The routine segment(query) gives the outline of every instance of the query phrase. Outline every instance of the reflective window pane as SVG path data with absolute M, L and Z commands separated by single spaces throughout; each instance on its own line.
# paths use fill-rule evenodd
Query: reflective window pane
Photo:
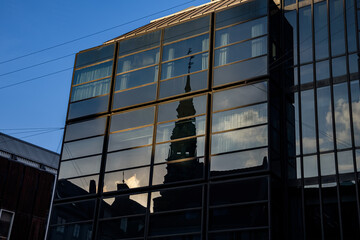
M 287 20 L 291 26 L 293 30 L 293 50 L 292 48 L 293 53 L 293 57 L 294 65 L 298 64 L 297 63 L 297 26 L 297 14 L 296 10 L 291 10 L 293 11 L 285 11 L 285 16 Z M 290 1 L 294 1 L 292 0 L 290 0 Z M 295 1 L 296 4 L 296 0 L 294 0 Z
M 155 67 L 151 67 L 131 72 L 119 75 L 116 77 L 115 90 L 116 91 L 123 90 L 155 82 L 157 82 L 158 76 L 158 66 L 153 66 Z
M 206 111 L 206 95 L 202 95 L 202 96 L 191 98 L 186 98 L 179 101 L 172 102 L 164 104 L 159 105 L 158 112 L 158 122 L 160 122 L 177 119 L 179 118 L 188 117 L 194 115 L 204 114 Z
M 145 216 L 137 216 L 135 217 L 126 217 L 118 219 L 114 219 L 106 221 L 100 221 L 99 226 L 98 233 L 99 239 L 124 239 L 138 237 L 144 237 L 145 221 Z
M 77 224 L 63 225 L 59 226 L 51 227 L 50 226 L 48 236 L 49 234 L 49 239 L 63 239 L 64 236 L 74 236 L 68 240 L 83 239 L 91 239 L 92 233 L 92 223 L 79 223 Z
M 193 180 L 203 178 L 204 174 L 204 161 L 201 157 L 197 159 L 188 160 L 180 162 L 167 163 L 154 166 L 153 185 L 164 184 Z
M 69 106 L 69 108 L 68 119 L 72 119 L 88 115 L 104 112 L 108 110 L 108 106 L 109 96 L 107 95 L 105 96 L 90 99 L 83 101 L 72 103 Z
M 157 85 L 155 84 L 154 84 L 126 91 L 115 93 L 114 98 L 114 102 L 113 109 L 115 109 L 125 107 L 142 103 L 149 102 L 155 100 L 156 94 L 156 89 Z
M 188 37 L 209 31 L 210 16 L 206 16 L 195 20 L 186 22 L 178 25 L 172 26 L 174 27 L 165 28 L 164 33 L 164 43 L 168 43 L 182 38 Z
M 318 3 L 314 4 L 314 24 L 315 30 L 314 28 L 315 36 L 315 55 L 316 59 L 320 59 L 327 58 L 328 56 L 328 36 L 327 15 L 327 6 L 326 1 L 325 1 Z
M 150 167 L 147 167 L 143 168 L 138 168 L 110 173 L 105 174 L 103 192 L 117 191 L 126 190 L 134 188 L 144 187 L 149 185 L 149 177 Z
M 164 123 L 157 126 L 156 141 L 157 142 L 162 142 L 187 137 L 198 135 L 205 134 L 205 116 L 201 116 L 199 117 L 186 119 L 173 122 Z
M 197 36 L 198 37 L 188 39 L 168 45 L 164 46 L 163 49 L 163 56 L 162 61 L 167 61 L 175 59 L 186 55 L 193 54 L 194 54 L 198 52 L 207 51 L 209 48 L 209 36 L 210 35 L 206 34 L 205 35 Z
M 148 127 L 122 132 L 111 134 L 109 138 L 109 142 L 108 151 L 111 151 L 123 149 L 139 146 L 150 144 L 152 143 L 153 127 L 154 126 L 149 126 L 151 127 Z
M 302 135 L 303 149 L 303 153 L 311 153 L 316 152 L 316 138 L 315 119 L 314 98 L 314 94 L 313 89 L 301 92 L 301 97 L 302 103 L 301 101 L 302 125 Z
M 207 82 L 208 74 L 207 70 L 202 72 L 193 74 L 180 77 L 160 82 L 160 92 L 159 97 L 162 98 L 187 93 L 204 89 L 207 87 Z
M 319 124 L 318 125 L 319 143 L 320 151 L 331 150 L 334 148 L 333 129 L 332 113 L 331 100 L 331 95 L 330 88 L 328 85 L 327 87 L 319 88 L 317 90 L 317 102 L 318 120 Z
M 268 168 L 268 161 L 267 157 L 268 153 L 268 149 L 266 148 L 260 149 L 240 152 L 215 156 L 212 156 L 211 159 L 210 175 L 213 177 L 219 176 L 226 175 L 236 174 L 248 171 L 264 170 Z
M 238 150 L 260 147 L 268 145 L 267 136 L 267 126 L 260 126 L 256 127 L 244 129 L 228 132 L 212 135 L 211 152 L 213 154 Z
M 353 81 L 350 86 L 351 90 L 352 106 L 353 123 L 354 133 L 355 146 L 360 146 L 360 118 L 357 116 L 360 116 L 360 86 L 359 81 Z
M 359 71 L 359 56 L 358 58 L 357 54 L 351 54 L 353 55 L 349 55 L 349 73 L 355 77 L 353 78 L 357 77 L 357 75 Z
M 208 53 L 203 53 L 201 54 L 200 54 L 189 57 L 184 58 L 170 62 L 164 63 L 162 65 L 162 69 L 161 78 L 162 80 L 178 76 L 185 74 L 193 73 L 194 72 L 204 70 L 208 68 Z
M 337 153 L 338 159 L 338 164 L 339 174 L 347 173 L 351 173 L 354 172 L 354 168 L 353 157 L 352 151 L 342 151 L 344 152 L 339 152 Z
M 312 64 L 308 64 L 300 67 L 300 83 L 303 84 L 308 83 L 312 83 L 313 81 L 313 66 Z
M 312 61 L 312 34 L 311 13 L 311 6 L 307 6 L 299 9 L 299 32 L 300 54 L 300 61 L 301 63 L 308 62 Z
M 241 108 L 236 109 L 222 112 L 214 113 L 212 121 L 212 132 L 214 132 L 238 128 L 259 124 L 266 123 L 267 121 L 267 103 L 262 104 Z
M 262 18 L 247 22 L 227 28 L 216 31 L 215 36 L 215 47 L 225 46 L 225 45 L 237 42 L 256 37 L 263 35 L 267 33 L 267 17 L 263 17 L 265 18 Z
M 57 183 L 55 198 L 57 199 L 61 199 L 71 197 L 86 195 L 91 194 L 96 194 L 98 189 L 98 182 L 99 178 L 98 174 L 93 176 L 84 177 L 69 179 L 59 179 Z
M 103 141 L 104 137 L 100 136 L 101 137 L 96 137 L 78 141 L 65 143 L 63 147 L 62 158 L 60 159 L 64 160 L 89 155 L 97 154 L 102 152 L 103 145 Z
M 336 171 L 335 164 L 335 160 L 334 153 L 329 153 L 327 154 L 321 154 L 320 157 L 321 175 L 322 176 L 331 175 L 335 175 Z
M 318 81 L 326 79 L 329 79 L 330 77 L 329 61 L 327 59 L 326 61 L 318 62 L 316 64 L 316 80 Z
M 157 31 L 155 32 L 147 33 L 147 34 L 137 37 L 126 40 L 120 42 L 119 46 L 119 50 L 118 56 L 124 55 L 131 54 L 129 53 L 140 51 L 149 48 L 157 46 L 160 44 L 160 39 L 161 31 Z
M 332 61 L 332 68 L 333 76 L 334 78 L 339 77 L 346 75 L 347 71 L 346 66 L 346 58 L 345 56 L 343 57 L 333 58 Z
M 106 94 L 108 94 L 110 89 L 110 77 L 106 79 L 97 81 L 77 86 L 73 87 L 72 89 L 71 98 L 71 102 L 79 101 L 85 99 L 94 97 Z
M 102 78 L 109 76 L 112 74 L 112 67 L 113 63 L 112 61 L 108 61 L 108 62 L 103 63 L 93 66 L 78 70 L 76 70 L 74 74 L 73 85 L 75 85 Z
M 66 127 L 65 137 L 65 141 L 69 141 L 77 139 L 103 134 L 105 133 L 106 122 L 107 118 L 105 117 L 101 117 L 103 118 L 98 118 L 73 124 L 68 124 Z
M 123 151 L 111 153 L 108 153 L 106 163 L 106 167 L 105 171 L 109 171 L 128 168 L 140 166 L 144 165 L 148 165 L 150 164 L 151 156 L 151 147 L 141 147 L 143 148 L 138 148 L 130 150 Z
M 126 129 L 144 125 L 152 124 L 154 120 L 154 107 L 149 107 L 151 108 L 147 108 L 128 112 L 115 115 L 112 116 L 111 121 L 110 132 L 112 132 Z
M 119 58 L 117 66 L 117 73 L 120 73 L 151 65 L 156 64 L 159 62 L 159 50 L 158 48 L 146 51 L 132 55 L 121 58 Z
M 233 82 L 239 81 L 258 76 L 265 75 L 267 72 L 267 57 L 265 56 L 229 65 L 224 66 L 214 69 L 214 85 L 217 86 Z
M 76 58 L 76 68 L 82 67 L 93 63 L 98 62 L 105 61 L 105 60 L 113 58 L 114 54 L 115 43 L 110 45 L 104 46 L 88 51 L 84 52 L 78 54 Z
M 258 230 L 246 231 L 243 230 L 239 231 L 233 231 L 217 233 L 213 233 L 209 234 L 209 240 L 219 240 L 236 239 L 240 239 L 263 240 L 268 240 L 269 238 L 269 231 L 267 230 Z
M 259 56 L 267 53 L 267 37 L 262 37 L 233 45 L 215 50 L 215 54 L 214 59 L 215 57 L 214 67 L 219 66 L 231 63 L 237 61 Z
M 242 4 L 236 7 L 231 8 L 227 10 L 216 13 L 216 28 L 218 28 L 235 23 L 248 20 L 252 18 L 254 18 L 262 16 L 267 14 L 267 1 L 259 0 L 254 0 L 256 1 L 251 1 L 245 2 Z
M 345 53 L 345 47 L 344 30 L 344 26 L 343 5 L 343 0 L 331 0 L 330 2 L 329 0 L 330 12 L 330 24 L 331 42 L 331 46 L 332 56 L 334 56 Z
M 100 218 L 110 218 L 131 215 L 142 214 L 146 214 L 147 202 L 147 198 L 148 194 L 137 194 L 133 195 L 121 195 L 109 198 L 105 198 L 101 203 L 100 214 Z
M 62 224 L 76 222 L 81 221 L 92 220 L 94 216 L 95 202 L 95 200 L 89 200 L 91 201 L 86 201 L 74 202 L 65 204 L 55 205 L 53 206 L 51 216 L 51 220 L 50 224 L 54 225 L 55 224 Z M 58 221 L 61 219 L 61 222 Z
M 265 101 L 267 100 L 267 83 L 265 82 L 249 85 L 242 87 L 235 88 L 228 90 L 214 93 L 213 102 L 213 111 L 217 111 L 219 110 L 231 108 L 244 105 Z
M 354 0 L 346 0 L 345 10 L 346 12 L 346 18 L 347 34 L 348 52 L 351 52 L 356 51 L 356 28 L 355 21 L 356 23 L 355 12 L 355 7 Z M 360 6 L 356 6 L 359 8 Z
M 304 174 L 304 178 L 315 177 L 319 176 L 318 175 L 318 168 L 317 159 L 316 155 L 311 156 L 303 157 Z
M 99 155 L 100 156 L 96 156 L 84 158 L 62 162 L 61 161 L 59 173 L 59 178 L 68 178 L 75 177 L 92 174 L 98 173 L 100 172 L 101 156 Z

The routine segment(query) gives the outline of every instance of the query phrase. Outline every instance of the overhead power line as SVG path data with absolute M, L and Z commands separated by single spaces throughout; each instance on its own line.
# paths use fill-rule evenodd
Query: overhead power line
M 10 59 L 0 62 L 0 64 L 2 64 L 14 61 L 23 58 L 53 49 L 62 46 L 81 40 L 87 38 L 106 32 L 117 28 L 123 26 L 148 18 L 153 16 L 173 9 L 184 5 L 185 5 L 198 0 L 191 0 L 184 3 L 165 9 L 145 16 L 114 26 L 97 32 L 80 37 L 49 47 L 23 55 Z

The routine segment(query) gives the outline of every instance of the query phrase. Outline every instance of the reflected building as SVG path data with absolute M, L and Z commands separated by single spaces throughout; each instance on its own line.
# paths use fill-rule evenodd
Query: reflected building
M 276 0 L 216 0 L 151 22 L 144 26 L 106 42 L 100 46 L 79 52 L 76 57 L 59 173 L 48 239 L 206 239 L 210 240 L 225 239 L 255 240 L 268 239 L 357 239 L 359 235 L 359 183 L 358 179 L 360 120 L 357 10 L 360 2 L 353 0 Z

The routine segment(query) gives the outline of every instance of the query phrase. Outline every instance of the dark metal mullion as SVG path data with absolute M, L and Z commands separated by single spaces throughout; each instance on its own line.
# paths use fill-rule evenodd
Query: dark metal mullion
M 101 194 L 102 196 L 103 190 L 104 181 L 106 162 L 108 145 L 109 143 L 111 116 L 107 116 L 107 120 L 103 145 L 100 170 L 98 184 L 98 188 L 97 199 L 94 213 L 94 217 L 92 233 L 92 238 L 96 240 L 99 224 L 100 210 L 102 199 Z M 108 103 L 108 113 L 110 113 L 112 109 L 114 93 L 116 76 L 117 63 L 118 57 L 117 59 L 117 54 L 119 46 L 119 42 L 115 43 L 113 62 L 113 66 L 111 79 L 110 92 Z
M 352 102 L 351 91 L 350 74 L 349 57 L 348 46 L 347 27 L 346 4 L 346 0 L 343 0 L 343 8 L 344 20 L 345 42 L 346 57 L 347 77 L 347 84 L 348 96 L 348 100 L 350 123 L 351 138 L 352 144 L 352 152 L 353 162 L 354 172 L 356 191 L 355 189 L 356 195 L 356 200 L 358 220 L 358 226 L 360 229 L 360 210 L 359 187 L 358 176 L 356 159 L 355 146 L 355 135 L 353 121 Z M 355 23 L 356 29 L 357 30 L 357 5 L 356 7 L 357 2 L 356 0 L 352 0 L 354 4 L 354 8 L 353 11 L 355 11 Z M 358 41 L 358 35 L 359 37 L 358 30 L 357 32 L 356 30 L 357 41 Z M 353 9 L 349 9 L 350 12 Z
M 318 189 L 319 198 L 320 210 L 320 216 L 322 239 L 324 240 L 325 238 L 324 219 L 323 200 L 322 193 L 321 172 L 320 152 L 319 139 L 319 127 L 318 125 L 319 123 L 317 107 L 317 95 L 316 74 L 316 60 L 315 53 L 316 55 L 315 44 L 315 33 L 314 12 L 314 0 L 312 0 L 311 3 L 311 20 L 312 30 L 311 28 L 312 34 L 312 55 L 313 77 L 313 85 L 314 105 L 315 123 L 316 145 L 316 157 L 318 169 L 318 176 L 317 176 L 319 188 Z
M 328 33 L 328 42 L 329 60 L 330 82 L 331 100 L 332 122 L 333 140 L 334 150 L 335 164 L 337 191 L 338 209 L 339 221 L 341 238 L 343 238 L 342 231 L 341 209 L 340 198 L 340 186 L 339 177 L 338 164 L 337 149 L 336 132 L 335 111 L 334 113 L 335 108 L 334 97 L 333 76 L 332 63 L 332 57 L 331 38 L 330 17 L 330 3 L 331 2 L 327 1 L 327 11 Z

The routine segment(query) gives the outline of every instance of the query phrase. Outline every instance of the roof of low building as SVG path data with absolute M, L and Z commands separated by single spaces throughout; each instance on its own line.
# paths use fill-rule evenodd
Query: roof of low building
M 0 133 L 0 151 L 20 157 L 33 162 L 55 169 L 58 169 L 59 158 L 60 158 L 59 154 L 24 141 L 2 133 Z
M 249 0 L 217 0 L 195 7 L 191 7 L 184 10 L 152 21 L 148 24 L 129 32 L 122 35 L 106 42 L 103 44 L 108 44 L 117 41 L 136 36 L 162 28 L 167 27 L 183 22 L 203 16 L 208 14 L 214 12 L 220 11 L 233 6 L 234 6 L 245 2 Z

